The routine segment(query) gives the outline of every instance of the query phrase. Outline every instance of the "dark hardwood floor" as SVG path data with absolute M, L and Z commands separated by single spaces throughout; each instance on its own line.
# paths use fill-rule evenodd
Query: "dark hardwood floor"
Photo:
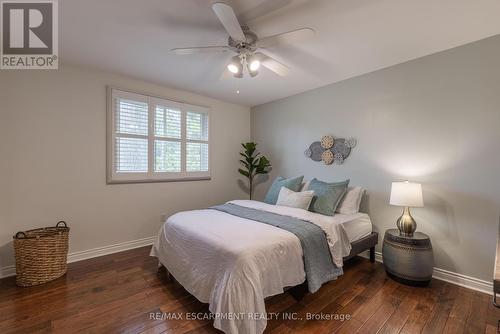
M 185 313 L 197 313 L 200 318 L 209 315 L 207 305 L 200 303 L 176 283 L 169 282 L 164 272 L 157 273 L 156 260 L 148 256 L 149 247 L 137 249 L 71 264 L 66 276 L 41 286 L 28 288 L 17 288 L 13 277 L 0 280 L 0 333 L 44 333 L 48 332 L 67 333 L 79 332 L 88 333 L 221 333 L 212 327 L 209 319 L 186 320 Z M 266 333 L 496 333 L 500 311 L 492 306 L 490 296 L 440 281 L 434 280 L 428 288 L 410 288 L 387 278 L 381 264 L 372 264 L 363 258 L 356 258 L 345 264 L 345 274 L 336 281 L 325 284 L 315 295 L 307 295 L 298 303 L 288 292 L 266 300 L 267 312 L 280 313 L 277 319 L 269 320 Z M 307 313 L 330 315 L 349 315 L 351 320 L 306 320 Z M 167 312 L 182 313 L 184 319 L 151 319 L 151 313 Z M 281 318 L 283 314 L 295 315 L 295 320 Z

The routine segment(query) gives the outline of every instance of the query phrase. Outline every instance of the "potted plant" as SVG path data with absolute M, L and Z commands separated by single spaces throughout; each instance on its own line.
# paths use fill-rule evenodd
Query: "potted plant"
M 254 180 L 257 175 L 263 174 L 267 174 L 270 170 L 271 165 L 269 160 L 264 156 L 259 153 L 261 152 L 256 152 L 256 148 L 257 144 L 253 142 L 249 142 L 245 143 L 242 143 L 244 150 L 239 154 L 244 158 L 239 161 L 244 167 L 238 169 L 239 173 L 244 176 L 248 179 L 248 187 L 249 191 L 250 199 L 252 199 L 253 192 L 253 188 Z

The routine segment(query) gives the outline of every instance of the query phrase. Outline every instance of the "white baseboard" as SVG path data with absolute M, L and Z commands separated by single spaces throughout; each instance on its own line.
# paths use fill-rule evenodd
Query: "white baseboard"
M 16 274 L 16 270 L 14 265 L 8 265 L 10 266 L 1 267 L 0 270 L 0 279 L 6 277 L 13 276 Z
M 95 248 L 89 250 L 74 252 L 68 254 L 68 263 L 71 263 L 102 256 L 124 251 L 146 246 L 152 245 L 156 239 L 156 236 L 129 241 L 107 246 Z M 15 265 L 9 265 L 11 266 L 0 267 L 0 278 L 12 276 L 16 274 Z
M 108 246 L 100 247 L 88 250 L 83 251 L 75 252 L 68 254 L 68 263 L 71 263 L 80 261 L 101 256 L 137 248 L 152 245 L 156 239 L 156 235 L 152 237 L 150 237 L 129 241 L 120 243 Z
M 433 278 L 444 281 L 467 288 L 485 293 L 493 296 L 493 283 L 469 276 L 456 273 L 439 268 L 434 268 Z
M 434 267 L 433 278 L 444 281 L 463 287 L 488 294 L 493 296 L 493 283 L 473 277 L 453 272 L 443 269 Z M 382 254 L 381 252 L 375 252 L 375 260 L 378 262 L 383 263 Z M 369 257 L 367 252 L 360 255 L 367 258 Z

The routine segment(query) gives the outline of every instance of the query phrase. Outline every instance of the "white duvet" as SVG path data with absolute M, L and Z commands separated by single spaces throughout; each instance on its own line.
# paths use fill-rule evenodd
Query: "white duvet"
M 305 281 L 305 275 L 300 241 L 294 234 L 273 226 L 235 216 L 212 209 L 204 209 L 177 213 L 168 218 L 160 231 L 156 242 L 151 251 L 185 289 L 202 302 L 209 303 L 209 309 L 214 315 L 214 327 L 228 333 L 262 334 L 266 326 L 264 298 L 282 293 L 285 287 L 294 286 Z M 347 234 L 342 224 L 347 219 L 345 215 L 326 216 L 295 208 L 272 205 L 250 200 L 236 200 L 229 203 L 298 218 L 316 224 L 325 231 L 334 263 L 338 266 L 342 266 L 342 258 L 348 255 L 351 249 Z

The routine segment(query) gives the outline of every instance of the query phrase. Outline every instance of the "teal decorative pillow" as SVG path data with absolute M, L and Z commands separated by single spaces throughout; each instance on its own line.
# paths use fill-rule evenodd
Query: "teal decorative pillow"
M 315 177 L 309 184 L 307 190 L 314 190 L 314 195 L 309 210 L 310 211 L 330 216 L 333 216 L 340 201 L 344 195 L 347 190 L 349 180 L 341 182 L 329 183 L 317 180 Z
M 269 189 L 265 197 L 264 202 L 270 204 L 276 204 L 281 187 L 285 187 L 295 192 L 300 191 L 301 186 L 303 178 L 303 176 L 300 176 L 286 179 L 280 176 L 275 179 Z

